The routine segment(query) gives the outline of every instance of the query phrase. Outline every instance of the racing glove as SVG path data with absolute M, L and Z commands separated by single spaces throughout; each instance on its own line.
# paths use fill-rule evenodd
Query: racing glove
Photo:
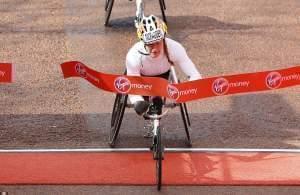
M 162 112 L 163 101 L 161 97 L 155 97 L 152 99 L 153 105 L 150 106 L 149 110 L 149 114 L 156 114 L 160 115 Z
M 140 115 L 144 114 L 148 109 L 149 105 L 149 102 L 147 101 L 138 101 L 134 103 L 134 109 L 137 114 Z

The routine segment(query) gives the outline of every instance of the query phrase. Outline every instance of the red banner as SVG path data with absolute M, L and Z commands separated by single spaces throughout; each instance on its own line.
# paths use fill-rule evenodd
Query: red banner
M 107 74 L 95 71 L 78 61 L 72 61 L 61 64 L 62 71 L 64 75 L 64 78 L 73 77 L 82 77 L 97 87 L 104 90 L 116 93 L 133 94 L 156 96 L 163 96 L 177 101 L 175 102 L 185 102 L 209 97 L 241 93 L 270 90 L 288 87 L 298 85 L 300 84 L 300 66 L 297 66 L 285 69 L 269 71 L 250 73 L 226 76 L 223 76 L 208 78 L 176 84 L 170 84 L 165 79 L 153 77 L 142 77 L 119 75 Z
M 3 82 L 8 83 L 13 81 L 13 75 L 12 64 L 8 63 L 0 63 L 0 83 Z

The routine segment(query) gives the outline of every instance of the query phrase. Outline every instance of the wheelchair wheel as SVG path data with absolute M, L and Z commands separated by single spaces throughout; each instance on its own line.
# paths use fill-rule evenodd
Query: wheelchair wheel
M 108 5 L 109 0 L 106 0 L 105 7 L 105 11 L 107 11 Z
M 160 128 L 157 129 L 157 134 L 154 138 L 154 151 L 153 157 L 154 155 L 154 160 L 156 160 L 156 178 L 157 190 L 159 191 L 161 190 L 162 180 L 162 169 L 163 151 L 163 147 L 161 141 L 161 135 Z
M 187 118 L 188 125 L 191 126 L 190 118 L 187 110 L 187 106 L 186 103 L 183 103 L 184 110 Z
M 109 138 L 109 143 L 110 147 L 114 147 L 115 146 L 115 142 L 119 133 L 119 130 L 122 122 L 125 109 L 127 102 L 128 95 L 121 94 L 117 94 L 115 100 L 113 107 L 112 115 L 111 120 L 111 126 Z
M 109 23 L 109 20 L 111 15 L 112 9 L 114 2 L 114 0 L 106 0 L 105 9 L 105 21 L 104 25 L 107 27 Z
M 162 3 L 164 10 L 166 10 L 166 7 L 165 0 L 160 0 Z
M 166 10 L 164 0 L 159 0 L 161 12 L 162 12 L 162 17 L 164 22 L 167 23 L 166 17 L 165 14 L 165 8 Z
M 185 130 L 187 138 L 187 144 L 190 148 L 192 145 L 192 143 L 190 135 L 191 127 L 190 119 L 187 111 L 187 107 L 185 103 L 180 103 L 180 110 L 182 118 L 184 125 Z
M 117 116 L 117 113 L 119 113 L 119 110 L 118 110 L 120 106 L 120 102 L 122 95 L 120 94 L 116 94 L 116 95 L 113 107 L 111 119 L 111 127 L 113 127 L 115 123 L 116 120 L 115 120 Z

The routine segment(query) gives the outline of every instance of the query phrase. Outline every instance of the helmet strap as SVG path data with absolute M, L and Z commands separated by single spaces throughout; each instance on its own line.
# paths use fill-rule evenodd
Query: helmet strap
M 146 47 L 144 43 L 144 46 L 145 52 L 138 50 L 139 53 L 143 55 L 146 55 L 147 56 L 151 54 L 148 52 Z

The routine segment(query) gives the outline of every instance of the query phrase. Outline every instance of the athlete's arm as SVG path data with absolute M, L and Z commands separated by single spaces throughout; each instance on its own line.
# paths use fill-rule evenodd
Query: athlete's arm
M 201 79 L 202 77 L 195 65 L 188 56 L 185 49 L 180 43 L 173 41 L 172 40 L 170 46 L 168 45 L 170 52 L 174 61 L 175 65 L 178 65 L 181 69 L 189 78 L 189 80 L 194 80 Z
M 126 57 L 126 67 L 127 75 L 130 76 L 141 76 L 140 71 L 140 56 L 132 49 L 130 49 Z M 140 95 L 131 95 L 131 94 L 127 97 L 129 97 L 129 102 L 133 104 L 139 101 L 143 101 L 145 99 Z

